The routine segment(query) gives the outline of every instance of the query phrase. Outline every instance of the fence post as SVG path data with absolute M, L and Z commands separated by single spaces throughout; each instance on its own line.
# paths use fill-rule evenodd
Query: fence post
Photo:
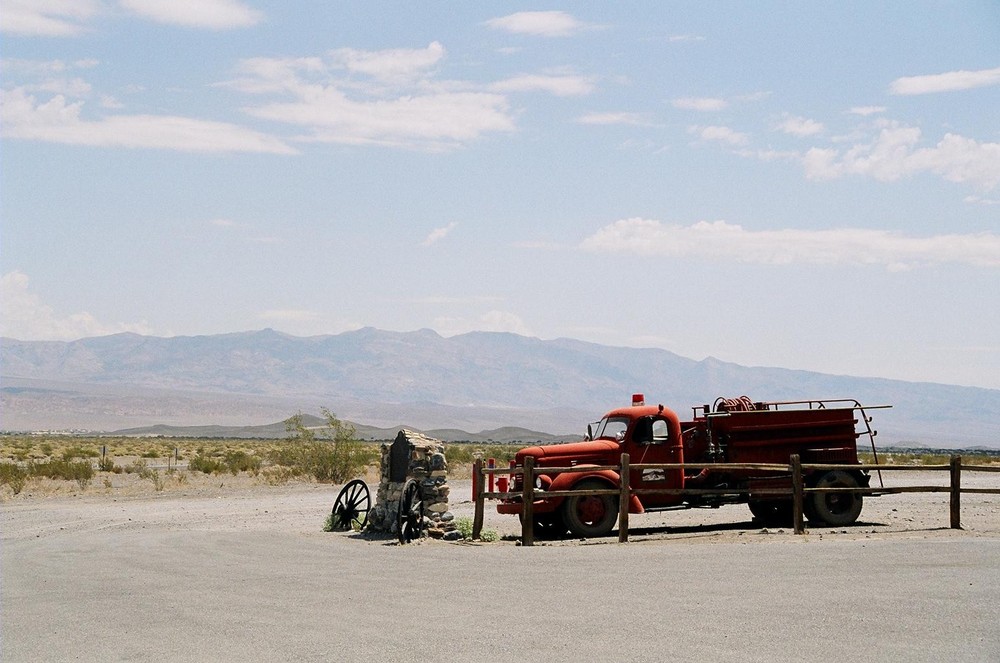
M 534 516 L 533 512 L 534 468 L 534 457 L 526 456 L 524 463 L 523 489 L 522 494 L 522 546 L 532 546 L 534 539 Z
M 479 539 L 482 531 L 484 514 L 484 502 L 482 486 L 483 485 L 482 466 L 482 460 L 478 458 L 474 461 L 473 468 L 473 478 L 472 485 L 473 499 L 475 506 L 472 536 L 473 540 Z
M 950 461 L 950 525 L 952 529 L 962 529 L 960 519 L 961 472 L 961 456 L 957 455 L 952 455 Z
M 629 519 L 630 487 L 630 457 L 628 453 L 623 453 L 621 457 L 620 480 L 619 517 L 618 516 L 619 532 L 619 543 L 624 543 L 628 541 Z
M 804 490 L 800 456 L 794 453 L 790 458 L 792 473 L 793 500 L 793 525 L 795 534 L 804 534 L 803 504 Z

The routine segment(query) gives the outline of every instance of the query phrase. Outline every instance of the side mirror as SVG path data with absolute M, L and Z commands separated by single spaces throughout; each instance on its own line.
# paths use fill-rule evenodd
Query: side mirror
M 586 440 L 589 441 L 593 439 L 593 435 L 592 424 L 588 424 L 587 429 Z

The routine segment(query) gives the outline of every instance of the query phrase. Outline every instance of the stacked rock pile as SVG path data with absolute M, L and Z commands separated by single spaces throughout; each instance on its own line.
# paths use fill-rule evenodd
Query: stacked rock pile
M 375 506 L 369 517 L 368 528 L 378 532 L 397 533 L 400 501 L 406 482 L 411 478 L 419 483 L 425 518 L 424 525 L 429 536 L 449 540 L 461 539 L 462 536 L 454 522 L 454 517 L 449 510 L 449 487 L 447 481 L 447 464 L 444 444 L 440 441 L 416 432 L 403 429 L 399 431 L 393 444 L 381 444 L 381 471 Z

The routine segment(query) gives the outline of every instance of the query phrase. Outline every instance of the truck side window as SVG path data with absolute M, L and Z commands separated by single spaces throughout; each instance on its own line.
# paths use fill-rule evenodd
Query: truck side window
M 640 445 L 647 445 L 653 443 L 653 436 L 652 421 L 650 417 L 642 417 L 635 422 L 632 434 L 633 443 Z
M 653 420 L 652 427 L 652 444 L 665 444 L 669 439 L 669 428 L 667 422 L 661 419 Z

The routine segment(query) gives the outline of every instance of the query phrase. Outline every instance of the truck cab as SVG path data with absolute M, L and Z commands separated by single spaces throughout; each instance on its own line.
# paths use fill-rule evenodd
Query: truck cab
M 579 536 L 599 536 L 609 533 L 618 513 L 618 499 L 612 496 L 568 497 L 546 497 L 544 492 L 573 489 L 616 488 L 621 484 L 617 472 L 599 467 L 620 464 L 621 453 L 628 453 L 633 464 L 684 463 L 684 452 L 680 421 L 676 413 L 662 405 L 646 406 L 642 394 L 635 394 L 631 406 L 608 411 L 598 422 L 589 425 L 586 439 L 579 442 L 531 447 L 520 450 L 515 457 L 516 466 L 523 467 L 525 458 L 532 457 L 536 468 L 536 498 L 533 503 L 536 533 L 560 535 L 568 529 Z M 630 470 L 629 479 L 631 488 L 682 488 L 685 482 L 682 469 L 637 469 Z M 630 513 L 643 513 L 647 507 L 666 507 L 678 504 L 683 500 L 679 495 L 652 494 L 630 500 Z M 498 513 L 521 514 L 522 508 L 519 498 L 498 503 Z M 577 467 L 594 466 L 593 472 L 545 473 L 544 467 Z M 522 475 L 516 475 L 511 491 L 522 490 Z

